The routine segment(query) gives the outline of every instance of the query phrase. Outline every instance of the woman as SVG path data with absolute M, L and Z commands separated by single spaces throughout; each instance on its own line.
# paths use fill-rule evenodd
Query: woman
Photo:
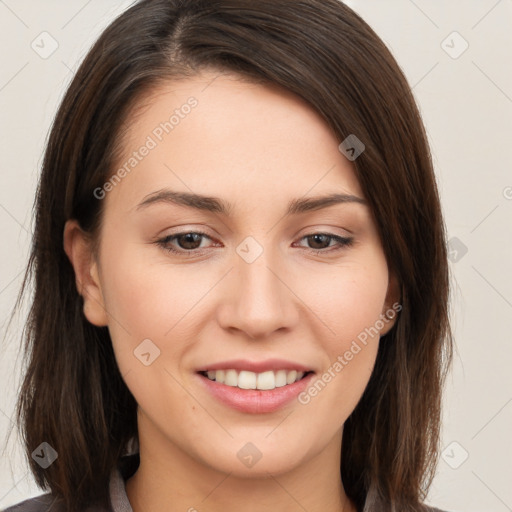
M 438 510 L 423 504 L 437 461 L 442 383 L 452 354 L 448 315 L 449 282 L 443 218 L 423 124 L 406 79 L 383 43 L 363 20 L 339 0 L 264 1 L 230 0 L 141 0 L 108 26 L 82 63 L 61 104 L 50 135 L 37 196 L 35 237 L 24 286 L 33 275 L 35 293 L 26 332 L 27 370 L 17 410 L 32 470 L 38 484 L 51 492 L 7 510 L 146 510 L 417 511 Z

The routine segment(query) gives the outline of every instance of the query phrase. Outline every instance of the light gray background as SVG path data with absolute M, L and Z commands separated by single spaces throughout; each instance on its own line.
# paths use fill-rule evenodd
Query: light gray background
M 346 0 L 384 39 L 406 74 L 421 109 L 431 145 L 449 234 L 454 293 L 452 302 L 453 324 L 457 347 L 453 369 L 448 380 L 444 401 L 443 454 L 427 501 L 451 512 L 512 512 L 512 381 L 510 370 L 512 359 L 511 337 L 512 323 L 512 156 L 512 0 Z M 5 334 L 6 321 L 21 282 L 22 271 L 27 260 L 32 223 L 31 210 L 47 132 L 64 91 L 82 57 L 106 25 L 131 3 L 127 1 L 101 0 L 0 0 L 0 37 L 2 48 L 0 71 L 0 153 L 1 157 L 0 190 L 0 315 L 1 337 Z M 19 341 L 23 317 L 16 320 L 4 341 L 0 365 L 0 449 L 11 421 L 19 375 Z M 0 465 L 0 509 L 41 492 L 35 485 L 23 457 L 16 435 L 7 446 Z M 35 40 L 40 52 L 51 50 L 52 41 L 41 32 L 47 31 L 59 45 L 54 54 L 42 59 L 31 46 Z

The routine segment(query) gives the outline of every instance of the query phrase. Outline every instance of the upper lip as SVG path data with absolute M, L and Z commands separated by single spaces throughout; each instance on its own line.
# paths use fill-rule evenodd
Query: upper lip
M 240 371 L 244 370 L 256 373 L 261 373 L 267 371 L 289 370 L 287 371 L 295 370 L 305 372 L 313 371 L 312 369 L 301 364 L 292 361 L 281 359 L 269 359 L 262 361 L 250 361 L 248 360 L 236 359 L 209 364 L 198 369 L 197 372 L 204 372 L 208 371 L 234 369 Z

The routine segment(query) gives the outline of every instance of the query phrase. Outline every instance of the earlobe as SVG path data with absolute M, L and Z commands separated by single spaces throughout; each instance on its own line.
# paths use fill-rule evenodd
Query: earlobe
M 99 276 L 98 265 L 92 250 L 92 243 L 89 236 L 83 231 L 76 220 L 73 219 L 66 222 L 63 235 L 63 241 L 64 249 L 69 259 L 74 270 L 77 290 L 79 294 L 83 297 L 84 305 L 83 310 L 85 316 L 90 323 L 99 327 L 108 325 L 108 318 L 106 312 Z

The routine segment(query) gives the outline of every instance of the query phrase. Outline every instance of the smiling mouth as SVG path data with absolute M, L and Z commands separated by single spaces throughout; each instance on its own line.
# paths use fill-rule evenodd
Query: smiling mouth
M 223 370 L 217 370 L 203 371 L 197 372 L 212 381 L 231 387 L 249 390 L 271 390 L 289 385 L 299 381 L 314 371 L 305 372 L 293 370 L 281 370 L 273 371 L 271 370 L 259 373 L 243 370 L 239 371 L 234 369 L 227 369 Z

